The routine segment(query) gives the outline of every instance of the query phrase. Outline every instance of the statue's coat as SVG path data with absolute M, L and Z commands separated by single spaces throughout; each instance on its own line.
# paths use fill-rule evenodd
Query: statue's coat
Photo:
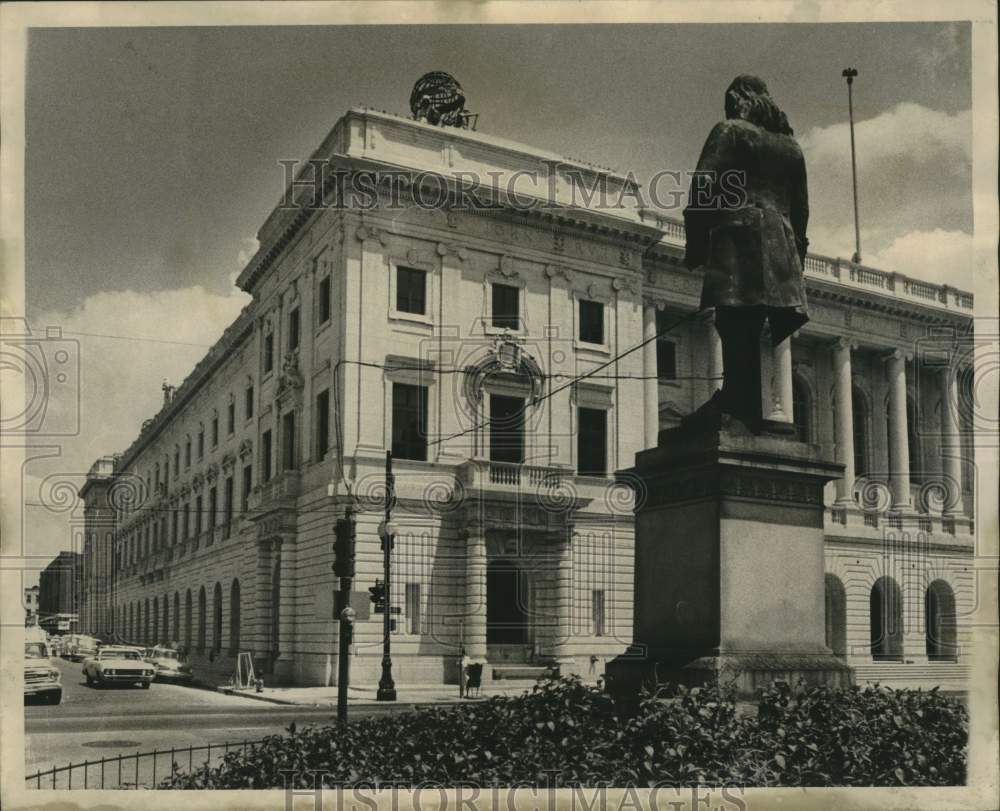
M 691 268 L 701 268 L 704 273 L 701 307 L 765 307 L 774 344 L 779 343 L 808 321 L 802 271 L 807 245 L 808 200 L 805 165 L 801 150 L 792 136 L 776 133 L 736 117 L 716 124 L 705 143 L 692 184 L 689 204 L 684 213 L 687 238 L 685 264 Z

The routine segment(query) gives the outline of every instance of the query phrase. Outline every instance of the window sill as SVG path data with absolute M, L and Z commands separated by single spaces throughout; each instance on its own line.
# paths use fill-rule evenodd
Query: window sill
M 411 313 L 399 311 L 394 309 L 389 311 L 388 318 L 390 322 L 398 322 L 429 327 L 433 327 L 434 324 L 433 317 L 416 313 Z
M 589 352 L 597 355 L 610 356 L 610 346 L 607 344 L 597 344 L 584 341 L 578 339 L 574 339 L 574 349 L 578 352 L 585 353 Z
M 522 326 L 514 327 L 499 327 L 484 323 L 483 332 L 484 330 L 484 335 L 493 336 L 502 335 L 505 333 L 512 335 L 522 336 L 526 335 L 526 331 Z

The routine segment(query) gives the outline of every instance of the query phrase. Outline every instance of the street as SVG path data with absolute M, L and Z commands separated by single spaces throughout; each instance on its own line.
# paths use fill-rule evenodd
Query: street
M 329 708 L 283 706 L 195 687 L 155 682 L 147 689 L 117 686 L 105 689 L 88 687 L 83 677 L 81 663 L 52 658 L 62 674 L 63 698 L 59 706 L 25 705 L 25 774 L 78 762 L 151 751 L 202 745 L 260 739 L 267 735 L 281 733 L 293 720 L 297 724 L 328 724 L 334 722 L 334 712 Z M 354 716 L 379 711 L 360 707 Z

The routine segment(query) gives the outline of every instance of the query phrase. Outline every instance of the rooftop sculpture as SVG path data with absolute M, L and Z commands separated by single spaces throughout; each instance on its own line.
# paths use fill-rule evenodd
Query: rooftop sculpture
M 465 94 L 456 79 L 448 73 L 440 71 L 432 71 L 419 78 L 413 88 L 410 98 L 410 106 L 414 119 L 436 125 L 475 129 L 477 114 L 470 113 L 465 107 Z

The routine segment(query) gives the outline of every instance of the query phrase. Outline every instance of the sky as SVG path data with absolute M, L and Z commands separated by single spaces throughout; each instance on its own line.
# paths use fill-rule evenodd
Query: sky
M 412 82 L 429 70 L 447 70 L 461 82 L 481 132 L 634 173 L 641 182 L 657 171 L 694 169 L 704 137 L 723 114 L 723 92 L 735 74 L 754 73 L 764 78 L 803 147 L 809 178 L 811 251 L 848 258 L 854 250 L 847 98 L 843 67 L 858 68 L 854 89 L 862 253 L 866 264 L 971 290 L 972 228 L 970 30 L 965 23 L 832 24 L 429 26 L 35 29 L 29 36 L 26 96 L 26 280 L 28 320 L 35 330 L 57 324 L 80 358 L 79 400 L 53 403 L 53 412 L 79 410 L 79 435 L 60 441 L 57 455 L 28 464 L 24 500 L 50 504 L 57 481 L 80 481 L 95 457 L 124 449 L 159 406 L 161 380 L 179 383 L 249 300 L 232 282 L 256 249 L 255 234 L 283 192 L 282 159 L 306 159 L 347 109 L 360 104 L 406 115 Z M 42 555 L 68 547 L 68 509 L 36 507 L 27 511 L 32 546 Z

